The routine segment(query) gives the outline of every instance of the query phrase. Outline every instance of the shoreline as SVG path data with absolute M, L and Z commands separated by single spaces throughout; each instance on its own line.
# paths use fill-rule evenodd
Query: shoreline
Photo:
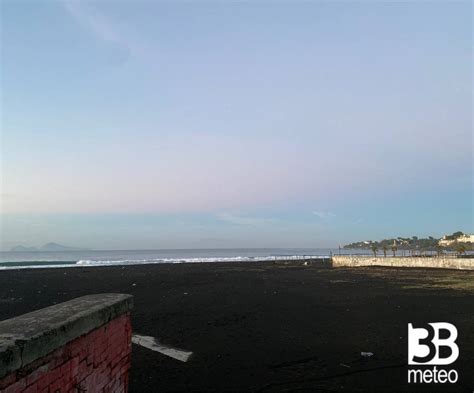
M 474 257 L 434 256 L 378 256 L 337 254 L 330 256 L 319 255 L 315 256 L 292 256 L 252 257 L 202 258 L 180 259 L 176 258 L 172 261 L 159 260 L 155 262 L 151 261 L 109 261 L 23 261 L 0 262 L 0 272 L 14 270 L 23 270 L 85 268 L 164 265 L 228 264 L 249 263 L 262 264 L 303 266 L 316 265 L 327 267 L 339 268 L 344 267 L 349 268 L 372 267 L 423 269 L 464 270 L 474 270 Z

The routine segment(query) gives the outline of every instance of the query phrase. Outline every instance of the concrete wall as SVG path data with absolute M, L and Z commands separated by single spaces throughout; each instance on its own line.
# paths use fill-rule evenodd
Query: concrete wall
M 359 256 L 336 256 L 338 255 L 332 257 L 332 263 L 334 267 L 351 267 L 374 266 L 405 267 L 428 268 L 460 269 L 467 270 L 474 270 L 474 258 L 435 257 L 381 257 Z
M 132 299 L 130 295 L 110 294 L 102 294 L 82 297 L 8 320 L 0 322 L 0 393 L 34 393 L 95 392 L 126 393 L 128 388 L 128 373 L 130 366 L 131 344 L 131 335 L 130 310 L 132 306 Z

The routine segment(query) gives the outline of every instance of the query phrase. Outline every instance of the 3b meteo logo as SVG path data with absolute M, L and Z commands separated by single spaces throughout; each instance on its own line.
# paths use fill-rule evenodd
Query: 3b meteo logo
M 434 323 L 429 323 L 425 326 L 415 328 L 412 324 L 408 324 L 408 364 L 411 366 L 415 365 L 422 366 L 435 366 L 430 368 L 414 368 L 410 367 L 408 371 L 408 383 L 456 383 L 458 379 L 458 372 L 454 369 L 448 369 L 442 368 L 438 370 L 436 366 L 445 366 L 454 363 L 459 355 L 459 347 L 455 342 L 457 338 L 458 334 L 456 327 L 450 323 L 444 322 L 438 322 Z

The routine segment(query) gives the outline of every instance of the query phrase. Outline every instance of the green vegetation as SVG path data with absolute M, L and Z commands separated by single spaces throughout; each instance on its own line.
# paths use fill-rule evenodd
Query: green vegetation
M 455 246 L 455 250 L 458 254 L 459 255 L 465 254 L 467 249 L 466 245 L 463 243 L 458 243 L 456 242 Z
M 458 232 L 455 232 L 451 235 L 447 235 L 445 236 L 445 240 L 455 240 L 460 237 L 464 235 L 464 233 L 460 231 L 456 231 Z
M 442 255 L 444 250 L 442 246 L 438 244 L 437 244 L 435 248 L 438 256 L 441 256 Z
M 401 237 L 386 239 L 379 241 L 371 241 L 373 240 L 365 241 L 355 242 L 344 246 L 344 248 L 355 249 L 372 249 L 372 245 L 375 245 L 377 249 L 384 249 L 384 247 L 389 248 L 393 251 L 394 243 L 396 249 L 404 250 L 415 249 L 434 249 L 438 243 L 438 239 L 431 237 L 424 239 L 420 239 L 414 235 L 412 238 L 405 238 Z
M 374 243 L 372 244 L 371 245 L 371 249 L 374 255 L 374 257 L 376 257 L 378 248 L 376 244 Z
M 392 253 L 393 253 L 393 257 L 395 257 L 396 253 L 396 252 L 398 248 L 396 244 L 396 242 L 394 242 L 391 247 Z

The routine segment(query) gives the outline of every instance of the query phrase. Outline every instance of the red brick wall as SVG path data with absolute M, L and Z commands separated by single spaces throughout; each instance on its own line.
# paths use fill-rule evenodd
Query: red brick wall
M 0 379 L 0 393 L 82 393 L 92 393 L 96 392 L 111 393 L 126 393 L 128 388 L 128 372 L 130 367 L 131 347 L 131 331 L 130 314 L 126 313 L 93 331 L 70 342 L 46 356 L 15 372 Z

